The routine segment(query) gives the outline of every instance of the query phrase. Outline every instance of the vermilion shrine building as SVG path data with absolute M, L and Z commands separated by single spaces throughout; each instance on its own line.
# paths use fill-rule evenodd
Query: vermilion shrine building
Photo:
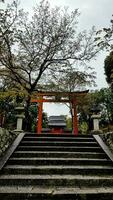
M 73 116 L 73 134 L 78 135 L 78 126 L 77 111 L 76 109 L 79 102 L 79 99 L 85 97 L 88 92 L 88 90 L 84 90 L 86 91 L 69 92 L 43 92 L 39 91 L 35 92 L 35 93 L 31 101 L 32 102 L 37 102 L 38 104 L 38 115 L 37 128 L 37 132 L 39 135 L 42 131 L 42 118 L 43 104 L 44 102 L 48 102 L 51 103 L 49 102 L 62 103 L 70 103 L 72 104 Z

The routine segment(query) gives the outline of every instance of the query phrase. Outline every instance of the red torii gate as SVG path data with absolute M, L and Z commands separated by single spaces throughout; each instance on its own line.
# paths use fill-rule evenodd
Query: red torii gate
M 35 92 L 34 96 L 31 100 L 31 102 L 35 102 L 36 103 L 37 101 L 38 105 L 38 116 L 37 129 L 37 133 L 40 134 L 42 130 L 42 119 L 43 103 L 46 102 L 53 102 L 57 103 L 55 102 L 66 103 L 70 103 L 72 104 L 73 114 L 73 133 L 74 135 L 78 135 L 78 126 L 77 113 L 76 108 L 78 101 L 78 97 L 84 97 L 88 92 L 88 90 L 84 90 L 86 91 L 69 92 L 43 92 L 39 91 Z M 54 97 L 54 99 L 52 98 L 49 97 Z

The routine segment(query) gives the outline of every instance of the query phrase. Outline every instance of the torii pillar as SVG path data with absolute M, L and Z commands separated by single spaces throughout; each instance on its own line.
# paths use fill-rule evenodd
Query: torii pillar
M 38 104 L 38 119 L 37 128 L 37 132 L 39 135 L 42 131 L 42 115 L 43 107 L 43 97 L 40 97 L 40 98 L 42 101 L 41 100 Z
M 76 104 L 76 100 L 73 100 L 72 103 L 72 108 L 73 120 L 72 118 L 73 122 L 73 134 L 77 136 L 78 134 L 78 122 L 77 115 Z

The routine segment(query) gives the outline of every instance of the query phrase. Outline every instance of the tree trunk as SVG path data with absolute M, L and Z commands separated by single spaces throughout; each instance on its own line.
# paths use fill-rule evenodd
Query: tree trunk
M 113 114 L 111 112 L 111 123 L 113 126 Z
M 25 109 L 25 118 L 24 123 L 25 121 L 24 126 L 25 131 L 31 131 L 31 118 L 29 110 L 30 106 L 31 97 L 29 95 L 26 100 Z

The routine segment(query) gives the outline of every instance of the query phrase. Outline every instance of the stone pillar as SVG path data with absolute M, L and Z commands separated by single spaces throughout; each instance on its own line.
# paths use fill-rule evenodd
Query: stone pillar
M 99 130 L 99 119 L 101 118 L 100 114 L 93 114 L 91 118 L 93 119 L 93 130 Z

